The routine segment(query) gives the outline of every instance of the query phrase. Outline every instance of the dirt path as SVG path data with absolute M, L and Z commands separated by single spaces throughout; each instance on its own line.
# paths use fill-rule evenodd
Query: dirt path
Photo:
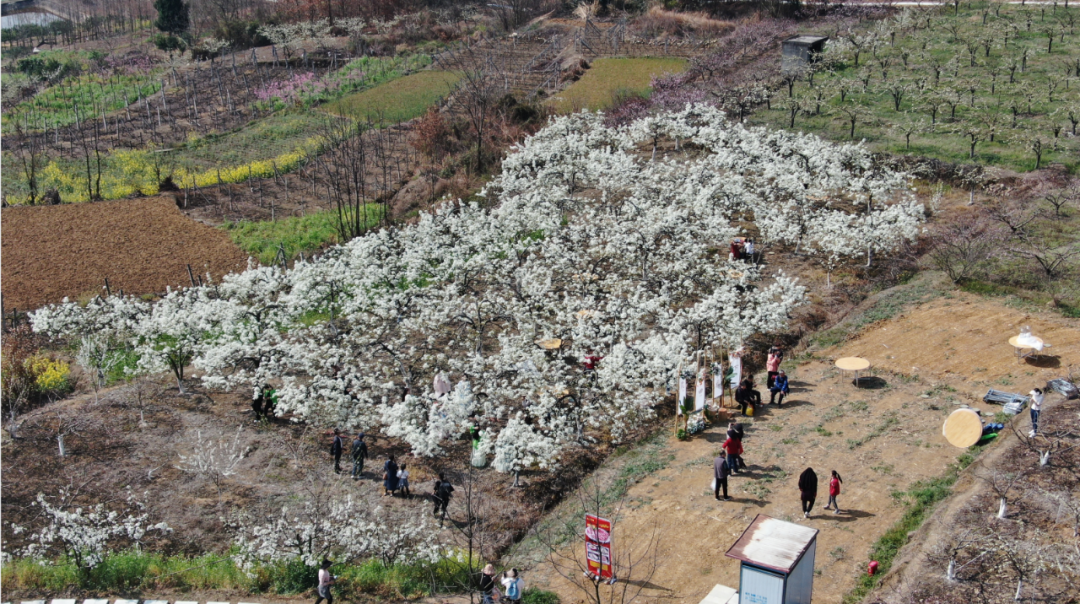
M 964 451 L 948 446 L 941 434 L 941 421 L 956 407 L 967 403 L 992 415 L 1001 408 L 980 402 L 988 386 L 1024 392 L 1060 374 L 1070 361 L 1076 363 L 1080 332 L 1075 321 L 1008 308 L 996 301 L 960 293 L 951 293 L 872 327 L 853 340 L 795 368 L 786 363 L 793 384 L 791 400 L 748 421 L 745 456 L 752 472 L 730 479 L 732 502 L 715 502 L 709 488 L 712 460 L 724 438 L 724 426 L 715 426 L 687 443 L 669 438 L 664 449 L 672 455 L 668 466 L 630 488 L 613 540 L 617 549 L 620 541 L 656 529 L 661 536 L 656 573 L 642 593 L 645 602 L 664 600 L 698 602 L 717 584 L 738 587 L 738 563 L 723 554 L 758 513 L 820 529 L 815 567 L 814 602 L 839 602 L 862 572 L 872 543 L 901 517 L 905 507 L 890 494 L 907 489 L 916 481 L 940 475 Z M 833 468 L 843 475 L 842 515 L 823 511 L 824 495 L 809 519 L 802 518 L 796 484 L 802 469 L 813 466 L 822 481 Z M 1051 344 L 1058 359 L 1048 358 L 1038 364 L 1017 361 L 1005 340 L 1023 324 L 1028 324 Z M 859 389 L 838 375 L 831 360 L 848 355 L 866 355 L 877 369 L 875 377 Z M 566 603 L 583 601 L 580 593 L 545 562 L 529 570 L 529 584 L 555 590 Z

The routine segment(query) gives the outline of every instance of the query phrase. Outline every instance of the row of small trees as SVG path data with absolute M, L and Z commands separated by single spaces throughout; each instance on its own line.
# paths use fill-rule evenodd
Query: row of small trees
M 784 92 L 771 101 L 784 110 L 788 127 L 795 127 L 797 116 L 829 116 L 846 124 L 849 136 L 855 138 L 858 124 L 884 125 L 909 148 L 912 136 L 957 136 L 966 141 L 969 158 L 974 159 L 981 143 L 1003 142 L 1023 147 L 1032 154 L 1036 170 L 1052 151 L 1076 149 L 1076 145 L 1061 135 L 1075 132 L 1080 120 L 1080 65 L 1075 56 L 1075 34 L 1080 16 L 1075 9 L 1003 7 L 1000 3 L 990 3 L 981 13 L 981 24 L 971 22 L 972 11 L 962 15 L 924 9 L 906 9 L 870 28 L 855 27 L 835 32 L 820 60 L 800 70 L 791 69 L 781 77 Z

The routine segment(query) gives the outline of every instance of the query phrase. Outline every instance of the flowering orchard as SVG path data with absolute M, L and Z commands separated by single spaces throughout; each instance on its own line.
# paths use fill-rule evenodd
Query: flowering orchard
M 803 302 L 805 289 L 781 271 L 766 276 L 760 267 L 727 260 L 721 250 L 751 222 L 760 241 L 794 246 L 833 262 L 885 252 L 917 234 L 924 213 L 902 174 L 878 169 L 862 146 L 829 144 L 814 136 L 744 127 L 707 105 L 688 107 L 609 128 L 601 115 L 583 113 L 557 118 L 507 156 L 500 174 L 480 193 L 484 203 L 451 203 L 413 223 L 367 234 L 289 270 L 254 266 L 214 284 L 172 292 L 153 305 L 132 297 L 96 299 L 84 307 L 68 302 L 39 310 L 32 318 L 35 329 L 55 336 L 108 338 L 114 346 L 134 348 L 142 372 L 172 371 L 182 389 L 185 365 L 193 364 L 208 387 L 256 390 L 268 382 L 278 385 L 278 411 L 305 421 L 351 429 L 379 429 L 406 442 L 418 455 L 439 456 L 446 442 L 476 424 L 480 431 L 480 448 L 501 472 L 554 467 L 563 448 L 597 438 L 617 441 L 647 418 L 681 363 L 695 350 L 738 346 L 754 333 L 782 330 L 792 310 Z M 443 373 L 458 385 L 437 396 L 432 381 Z M 655 150 L 672 142 L 682 151 L 658 156 Z M 604 357 L 591 369 L 582 362 L 587 354 Z

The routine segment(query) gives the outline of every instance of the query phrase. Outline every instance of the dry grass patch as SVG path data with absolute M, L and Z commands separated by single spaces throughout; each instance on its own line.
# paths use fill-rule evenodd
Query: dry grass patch
M 713 19 L 703 12 L 679 12 L 666 10 L 659 6 L 654 6 L 634 22 L 633 28 L 644 35 L 654 37 L 685 37 L 689 35 L 700 36 L 719 36 L 727 33 L 734 29 L 735 25 L 728 21 Z
M 681 58 L 606 58 L 596 60 L 582 78 L 558 95 L 551 99 L 551 104 L 558 113 L 567 113 L 583 109 L 596 110 L 603 110 L 611 107 L 619 96 L 628 94 L 643 95 L 649 93 L 653 77 L 684 71 L 688 62 Z

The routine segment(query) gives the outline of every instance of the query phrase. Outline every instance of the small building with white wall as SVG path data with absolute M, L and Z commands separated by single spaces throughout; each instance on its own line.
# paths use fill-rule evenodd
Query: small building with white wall
M 741 561 L 738 604 L 811 604 L 818 530 L 759 514 L 727 552 L 727 556 Z

